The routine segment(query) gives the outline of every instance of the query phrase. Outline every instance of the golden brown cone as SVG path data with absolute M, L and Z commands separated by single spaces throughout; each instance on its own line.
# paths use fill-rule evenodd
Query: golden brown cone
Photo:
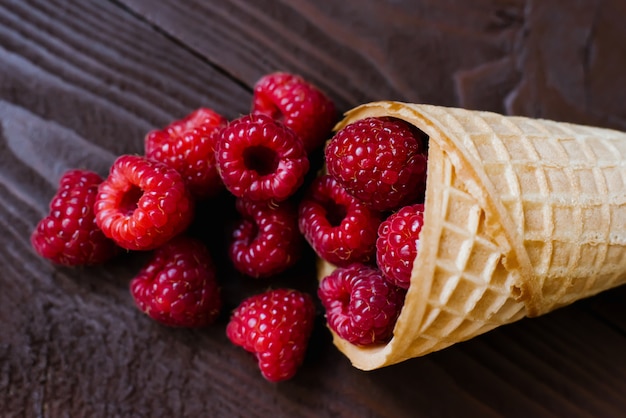
M 334 343 L 358 369 L 371 370 L 436 351 L 527 316 L 536 316 L 626 282 L 626 133 L 605 129 L 558 122 L 436 106 L 384 101 L 362 105 L 348 112 L 336 129 L 363 118 L 373 116 L 390 116 L 400 118 L 415 125 L 430 137 L 424 226 L 420 236 L 419 254 L 414 264 L 410 287 L 392 339 L 387 345 L 364 348 L 354 346 L 333 334 Z M 334 267 L 320 259 L 318 277 L 324 278 Z

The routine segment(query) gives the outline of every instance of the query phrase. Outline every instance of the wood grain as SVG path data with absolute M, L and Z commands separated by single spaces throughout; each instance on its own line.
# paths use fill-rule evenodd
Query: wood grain
M 538 116 L 626 129 L 626 109 L 621 98 L 626 88 L 626 51 L 624 47 L 626 8 L 621 0 L 586 1 L 456 0 L 382 1 L 232 0 L 227 2 L 114 0 L 6 0 L 0 3 L 0 240 L 0 417 L 197 417 L 438 417 L 451 416 L 618 417 L 626 408 L 626 288 L 615 289 L 540 318 L 521 321 L 437 353 L 369 373 L 358 371 L 333 347 L 319 311 L 314 337 L 303 368 L 292 381 L 271 385 L 261 377 L 251 356 L 229 343 L 223 333 L 229 310 L 244 297 L 269 285 L 238 276 L 225 262 L 219 268 L 227 306 L 216 326 L 201 331 L 162 328 L 134 309 L 127 284 L 143 263 L 145 254 L 127 254 L 105 266 L 93 268 L 56 268 L 35 255 L 29 244 L 30 232 L 45 213 L 61 173 L 71 167 L 85 167 L 105 175 L 116 155 L 142 152 L 145 132 L 206 105 L 231 118 L 248 112 L 253 84 L 264 73 L 280 69 L 302 74 L 328 92 L 342 111 L 367 100 L 386 99 L 418 101 Z M 218 208 L 218 224 L 206 216 L 196 231 L 207 239 L 218 259 L 224 259 L 223 241 L 208 238 L 224 234 L 233 214 L 227 196 Z M 313 292 L 315 286 L 311 253 L 294 270 L 271 280 L 273 285 L 290 284 Z

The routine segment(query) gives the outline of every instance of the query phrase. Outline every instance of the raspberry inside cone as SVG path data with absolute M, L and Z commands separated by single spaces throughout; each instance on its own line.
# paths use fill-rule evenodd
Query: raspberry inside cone
M 406 206 L 389 216 L 379 227 L 378 233 L 376 257 L 377 264 L 385 278 L 394 284 L 405 289 L 409 289 L 414 260 L 417 256 L 419 244 L 419 237 L 423 224 L 424 204 L 419 204 Z
M 323 279 L 318 290 L 318 295 L 325 309 L 328 325 L 334 331 L 342 338 L 356 345 L 364 346 L 388 342 L 391 338 L 396 321 L 404 302 L 405 291 L 393 285 L 386 281 L 379 270 L 369 266 L 356 263 L 346 267 L 339 267 Z
M 348 192 L 375 210 L 383 211 L 394 210 L 402 206 L 419 201 L 423 201 L 424 196 L 427 160 L 426 150 L 427 145 L 422 134 L 409 124 L 399 119 L 384 117 L 372 117 L 359 120 L 338 131 L 329 142 L 325 150 L 325 159 L 328 171 Z

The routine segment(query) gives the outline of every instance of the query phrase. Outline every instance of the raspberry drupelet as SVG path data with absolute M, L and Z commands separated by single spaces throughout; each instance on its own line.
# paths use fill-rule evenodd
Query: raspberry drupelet
M 227 189 L 235 196 L 253 200 L 267 200 L 282 201 L 291 196 L 302 184 L 309 167 L 308 157 L 301 140 L 291 129 L 265 115 L 245 115 L 233 121 L 222 131 L 216 155 L 218 170 Z
M 315 149 L 321 147 L 330 134 L 337 117 L 335 105 L 321 90 L 301 77 L 296 75 L 283 72 L 275 72 L 264 76 L 258 80 L 254 87 L 252 113 L 263 114 L 281 122 L 294 131 L 302 140 L 306 150 L 310 152 Z
M 377 237 L 377 230 L 382 218 L 380 212 L 373 210 L 345 191 L 331 175 L 323 175 L 314 179 L 307 190 L 299 205 L 299 229 L 320 258 L 339 266 L 343 266 L 356 262 L 368 263 L 375 261 L 375 245 Z
M 266 201 L 255 201 L 239 198 L 235 202 L 237 211 L 242 216 L 234 231 L 229 249 L 230 260 L 238 271 L 255 278 L 272 276 L 281 272 L 292 266 L 299 260 L 303 248 L 304 240 L 298 229 L 297 208 L 289 201 L 284 201 L 273 204 Z
M 175 327 L 202 327 L 210 325 L 216 320 L 222 305 L 214 263 L 208 250 L 202 242 L 186 236 L 177 236 L 154 251 L 152 257 L 130 283 L 130 291 L 138 308 L 153 319 L 162 324 Z
M 287 380 L 293 377 L 303 362 L 309 340 L 313 330 L 315 315 L 315 308 L 312 298 L 307 294 L 296 290 L 283 288 L 270 290 L 248 297 L 234 310 L 226 329 L 227 336 L 232 343 L 254 354 L 261 372 L 266 379 L 272 382 L 277 382 Z
M 322 280 L 318 289 L 318 295 L 326 311 L 326 317 L 328 325 L 339 337 L 355 345 L 364 346 L 388 342 L 392 336 L 394 327 L 403 305 L 406 291 L 393 285 L 383 278 L 382 273 L 376 268 L 360 264 L 353 264 L 349 266 L 337 268 Z
M 110 237 L 120 246 L 129 250 L 150 250 L 158 247 L 185 230 L 192 220 L 194 207 L 192 198 L 181 175 L 177 171 L 162 163 L 133 155 L 122 155 L 116 160 L 111 167 L 109 176 L 100 185 L 95 207 L 96 221 L 106 236 Z
M 385 278 L 394 284 L 405 289 L 409 289 L 413 264 L 418 254 L 419 242 L 419 236 L 424 223 L 424 204 L 419 204 L 404 206 L 398 211 L 392 214 L 380 224 L 376 246 L 376 256 L 377 264 Z
M 426 146 L 424 136 L 418 129 L 402 120 L 388 117 L 370 117 L 353 122 L 337 132 L 329 142 L 325 150 L 325 159 L 328 172 L 350 193 L 373 208 L 382 211 L 393 210 L 408 204 L 417 203 L 423 200 L 427 167 Z
M 175 169 L 182 175 L 186 182 L 190 191 L 195 198 L 202 199 L 216 195 L 224 187 L 217 171 L 215 160 L 215 150 L 221 129 L 226 126 L 227 120 L 222 116 L 209 108 L 199 108 L 184 118 L 173 122 L 163 129 L 150 131 L 145 138 L 145 153 L 148 158 L 162 162 Z
M 74 169 L 65 172 L 60 179 L 58 188 L 49 205 L 49 213 L 37 225 L 31 236 L 31 244 L 39 255 L 57 264 L 70 266 L 99 264 L 109 260 L 119 252 L 119 247 L 102 232 L 95 222 L 94 206 L 99 184 L 104 180 L 97 174 L 88 170 Z

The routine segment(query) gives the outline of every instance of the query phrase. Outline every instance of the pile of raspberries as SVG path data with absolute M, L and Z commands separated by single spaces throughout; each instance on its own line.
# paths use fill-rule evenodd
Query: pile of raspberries
M 219 279 L 209 247 L 189 233 L 198 203 L 209 201 L 225 190 L 233 196 L 238 219 L 227 244 L 231 265 L 246 277 L 264 280 L 287 270 L 299 261 L 306 244 L 321 258 L 338 267 L 320 281 L 316 296 L 291 288 L 273 288 L 245 298 L 231 314 L 225 332 L 231 342 L 254 354 L 263 377 L 275 383 L 293 377 L 303 361 L 314 326 L 316 297 L 323 307 L 328 327 L 343 339 L 360 346 L 389 342 L 410 282 L 423 221 L 428 139 L 424 133 L 402 120 L 386 117 L 362 119 L 332 134 L 337 118 L 336 105 L 318 88 L 297 75 L 281 72 L 266 75 L 255 83 L 250 113 L 230 121 L 209 108 L 199 108 L 188 116 L 146 134 L 144 155 L 120 155 L 114 162 L 106 179 L 84 168 L 65 171 L 49 207 L 49 214 L 37 224 L 30 241 L 38 254 L 56 264 L 68 266 L 93 265 L 109 262 L 122 251 L 148 252 L 147 262 L 130 282 L 130 292 L 138 308 L 161 325 L 177 327 L 207 327 L 215 322 L 222 309 Z M 323 154 L 325 168 L 305 182 L 315 150 Z

